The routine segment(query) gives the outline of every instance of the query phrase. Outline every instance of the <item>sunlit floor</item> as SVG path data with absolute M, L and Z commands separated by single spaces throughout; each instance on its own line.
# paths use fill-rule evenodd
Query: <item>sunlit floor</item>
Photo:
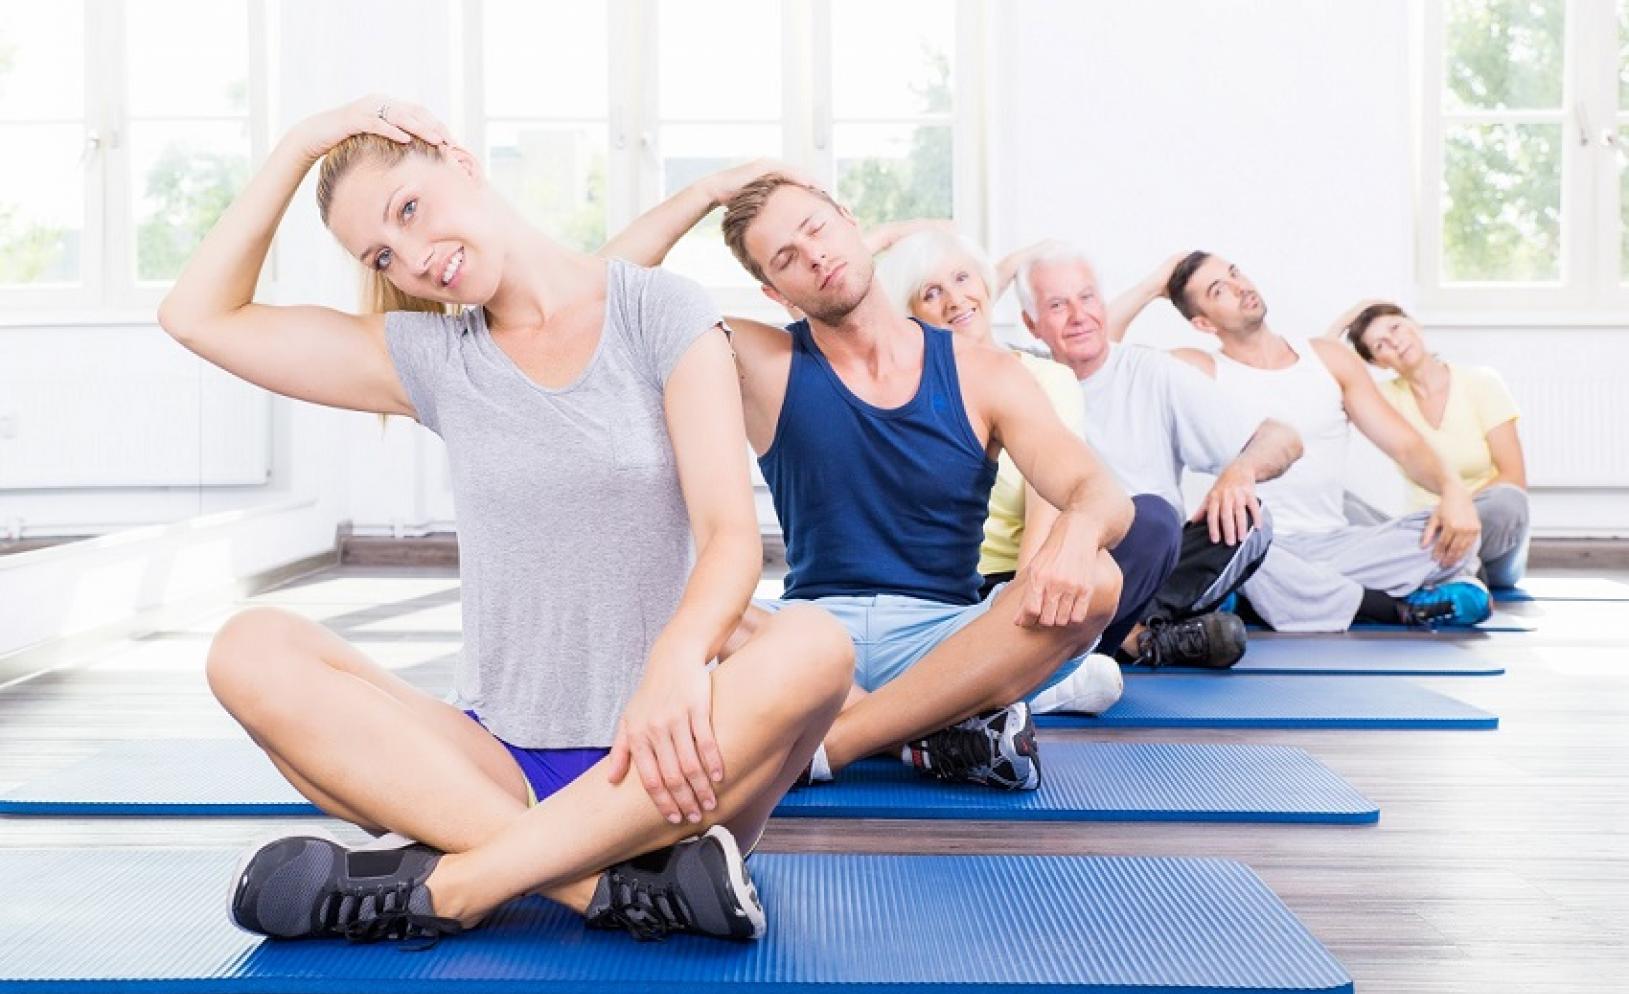
M 1343 963 L 1364 992 L 1629 992 L 1629 605 L 1621 603 L 1547 602 L 1507 605 L 1507 610 L 1537 623 L 1537 631 L 1491 637 L 1492 652 L 1518 648 L 1505 675 L 1413 679 L 1501 716 L 1495 732 L 1178 730 L 1134 729 L 1042 733 L 1057 738 L 1291 744 L 1307 749 L 1380 805 L 1379 826 L 1180 824 L 1083 824 L 808 821 L 774 823 L 763 845 L 768 850 L 1074 853 L 1226 856 L 1251 865 Z M 0 688 L 0 792 L 124 740 L 147 738 L 216 738 L 238 734 L 206 689 L 201 668 L 210 637 L 229 612 L 221 611 L 141 638 L 88 647 L 72 665 Z M 457 577 L 451 571 L 332 569 L 251 599 L 288 608 L 330 625 L 384 665 L 437 692 L 448 687 L 461 640 Z M 0 846 L 242 845 L 298 823 L 258 819 L 0 819 Z M 978 899 L 977 894 L 946 894 L 947 906 Z

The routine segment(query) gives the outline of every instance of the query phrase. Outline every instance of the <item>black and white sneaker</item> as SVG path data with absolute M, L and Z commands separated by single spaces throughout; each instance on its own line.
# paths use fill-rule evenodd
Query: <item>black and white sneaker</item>
M 733 835 L 722 826 L 715 826 L 703 834 L 610 867 L 602 873 L 584 918 L 588 927 L 602 929 L 624 928 L 641 941 L 660 939 L 675 931 L 743 941 L 761 937 L 765 930 L 765 914 Z
M 1244 655 L 1247 643 L 1246 629 L 1238 615 L 1218 611 L 1177 621 L 1153 619 L 1139 638 L 1136 664 L 1154 667 L 1173 666 L 1221 669 L 1230 667 Z
M 984 712 L 905 745 L 904 758 L 921 773 L 942 780 L 982 784 L 1006 790 L 1035 790 L 1042 780 L 1039 753 L 1031 711 L 1027 703 L 1019 702 L 1005 708 Z
M 459 921 L 434 916 L 425 881 L 443 853 L 418 843 L 390 849 L 348 850 L 332 837 L 314 833 L 281 838 L 251 851 L 241 864 L 232 886 L 229 912 L 234 925 L 251 933 L 280 939 L 341 937 L 361 942 L 391 939 L 433 940 L 463 931 Z

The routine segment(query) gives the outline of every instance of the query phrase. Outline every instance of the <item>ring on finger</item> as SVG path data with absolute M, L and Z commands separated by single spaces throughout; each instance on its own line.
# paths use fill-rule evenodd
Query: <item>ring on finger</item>
M 386 102 L 380 104 L 376 111 L 376 115 L 379 119 L 388 121 L 386 115 L 390 105 Z

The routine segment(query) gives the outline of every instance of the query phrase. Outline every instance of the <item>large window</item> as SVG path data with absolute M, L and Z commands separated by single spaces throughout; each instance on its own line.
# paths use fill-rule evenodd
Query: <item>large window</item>
M 7 151 L 0 159 L 0 299 L 9 305 L 85 309 L 139 306 L 156 301 L 202 236 L 241 188 L 257 151 L 261 103 L 255 97 L 265 63 L 252 39 L 264 37 L 262 0 L 144 0 L 140 5 L 108 0 L 74 0 L 58 3 L 0 0 L 0 147 Z
M 1425 6 L 1425 108 L 1422 116 L 1421 267 L 1426 300 L 1440 305 L 1563 308 L 1622 306 L 1629 301 L 1629 158 L 1629 0 L 1447 0 Z
M 571 245 L 590 250 L 654 203 L 708 172 L 757 156 L 781 158 L 805 168 L 853 208 L 864 224 L 911 217 L 954 217 L 976 237 L 982 234 L 976 103 L 957 96 L 978 89 L 976 47 L 984 6 L 967 0 L 586 0 L 567 5 L 511 0 L 465 0 L 464 130 L 484 149 L 499 187 L 550 233 Z M 668 260 L 675 268 L 725 293 L 726 305 L 760 300 L 721 242 L 716 214 L 677 245 Z

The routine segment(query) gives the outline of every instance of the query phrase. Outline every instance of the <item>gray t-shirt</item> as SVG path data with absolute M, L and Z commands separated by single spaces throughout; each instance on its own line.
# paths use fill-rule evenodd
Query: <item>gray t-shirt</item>
M 493 341 L 479 307 L 454 316 L 395 311 L 386 317 L 388 349 L 420 422 L 446 441 L 458 522 L 464 642 L 456 683 L 457 705 L 476 712 L 493 733 L 510 744 L 531 748 L 609 747 L 618 718 L 642 675 L 650 648 L 678 605 L 691 566 L 691 534 L 663 409 L 665 381 L 689 346 L 721 320 L 717 307 L 697 284 L 668 272 L 610 261 L 604 325 L 596 351 L 575 383 L 549 390 L 530 380 Z
M 1183 468 L 1214 475 L 1235 458 L 1260 425 L 1262 418 L 1244 413 L 1213 380 L 1165 352 L 1145 346 L 1114 344 L 1104 365 L 1080 383 L 1085 403 L 1086 439 L 1115 474 L 1129 494 L 1152 493 L 1162 497 L 1186 518 L 1180 480 Z

